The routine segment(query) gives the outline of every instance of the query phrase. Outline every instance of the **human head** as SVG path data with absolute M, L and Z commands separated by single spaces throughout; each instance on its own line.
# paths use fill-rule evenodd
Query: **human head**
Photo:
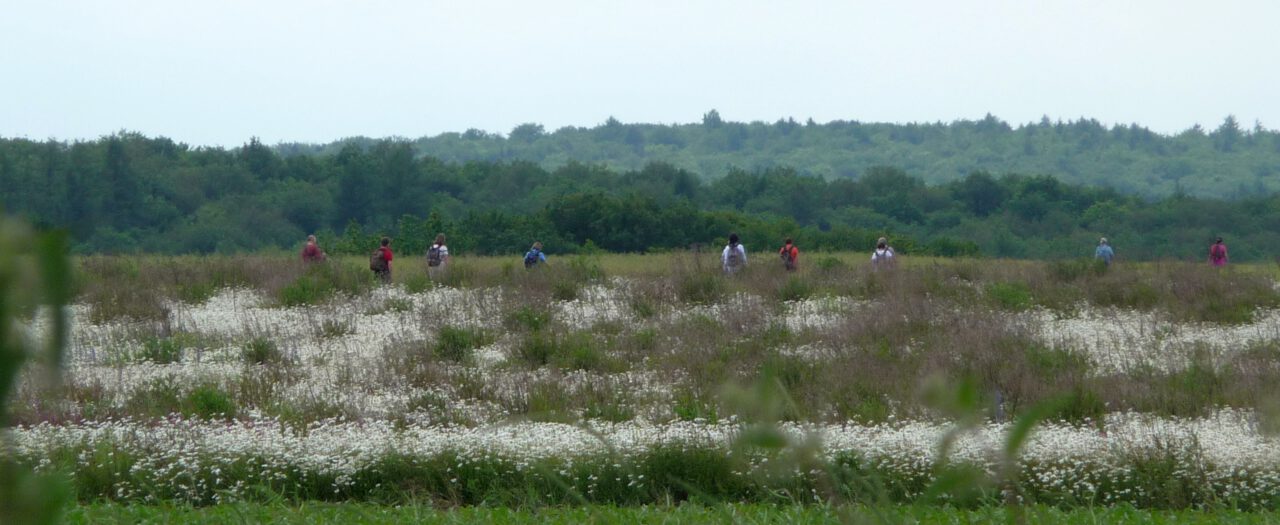
M 794 243 L 792 238 L 786 238 L 785 240 L 785 244 L 789 245 Z
M 1107 238 L 1103 237 L 1100 240 L 1100 244 L 1108 244 L 1108 242 Z
M 313 233 L 312 235 L 308 235 L 307 240 L 308 243 L 314 243 L 317 241 L 316 237 Z
M 443 233 L 439 233 L 436 237 L 435 239 L 435 243 L 440 245 L 444 245 L 445 243 L 445 236 Z
M 731 245 L 735 245 L 739 244 L 739 236 L 735 233 L 730 233 L 729 238 L 729 244 Z
M 1220 244 L 1223 243 L 1223 238 L 1221 237 L 1217 237 L 1216 239 L 1216 243 Z
M 542 243 L 538 241 L 535 241 L 532 246 L 532 249 L 541 251 L 543 247 Z
M 887 247 L 887 239 L 884 237 L 880 237 L 877 241 L 877 248 L 883 249 L 883 248 Z
M 388 237 L 382 237 L 380 242 L 381 246 L 385 246 L 383 247 L 389 246 L 391 239 Z

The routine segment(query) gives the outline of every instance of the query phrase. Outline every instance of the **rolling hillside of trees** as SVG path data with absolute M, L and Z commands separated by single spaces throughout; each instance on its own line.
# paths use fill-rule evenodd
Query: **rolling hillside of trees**
M 1215 129 L 1206 131 L 1197 126 L 1173 136 L 1161 135 L 1139 125 L 1118 125 L 1109 128 L 1090 118 L 1067 122 L 1043 120 L 1015 127 L 990 115 L 981 120 L 948 123 L 886 124 L 838 121 L 822 124 L 789 120 L 743 123 L 725 121 L 713 110 L 697 125 L 624 124 L 612 118 L 595 128 L 568 127 L 550 132 L 537 124 L 522 124 L 504 136 L 473 130 L 411 140 L 415 154 L 452 162 L 489 161 L 493 162 L 528 161 L 553 170 L 573 161 L 604 165 L 619 171 L 639 170 L 650 162 L 663 162 L 714 180 L 736 169 L 751 171 L 782 167 L 829 179 L 857 178 L 874 166 L 896 166 L 930 184 L 949 183 L 976 171 L 1050 175 L 1066 183 L 1103 186 L 1143 197 L 1162 197 L 1182 193 L 1198 197 L 1237 198 L 1280 191 L 1280 134 L 1256 124 L 1246 129 L 1230 115 Z M 376 140 L 355 138 L 324 145 L 281 145 L 281 153 L 336 154 L 347 143 L 370 147 Z
M 81 253 L 205 253 L 297 248 L 306 234 L 317 232 L 330 251 L 365 252 L 378 234 L 391 234 L 402 252 L 419 253 L 435 232 L 445 232 L 458 253 L 516 253 L 537 238 L 553 253 L 573 252 L 589 245 L 608 250 L 636 252 L 721 243 L 730 230 L 740 233 L 750 249 L 763 249 L 791 236 L 806 250 L 867 249 L 877 236 L 888 234 L 903 253 L 1038 258 L 1088 257 L 1098 236 L 1109 236 L 1122 259 L 1200 258 L 1214 235 L 1226 236 L 1235 260 L 1256 260 L 1280 256 L 1280 195 L 1253 195 L 1233 200 L 1200 198 L 1183 193 L 1152 200 L 1108 188 L 1068 184 L 1048 175 L 971 172 L 943 184 L 929 184 L 919 174 L 897 167 L 870 167 L 851 177 L 821 178 L 785 167 L 733 169 L 711 181 L 670 163 L 652 162 L 632 171 L 573 161 L 553 170 L 528 161 L 475 161 L 460 163 L 418 154 L 418 142 L 389 140 L 345 145 L 333 154 L 289 155 L 253 140 L 238 149 L 195 148 L 166 139 L 126 133 L 75 143 L 0 138 L 0 206 L 48 228 L 67 228 Z M 1253 133 L 1241 141 L 1274 140 L 1269 134 Z

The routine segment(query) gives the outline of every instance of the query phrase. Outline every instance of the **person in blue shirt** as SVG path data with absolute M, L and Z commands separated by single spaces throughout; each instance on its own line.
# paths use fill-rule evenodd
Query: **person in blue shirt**
M 1095 251 L 1095 259 L 1099 259 L 1103 261 L 1105 265 L 1109 266 L 1114 258 L 1114 251 L 1105 237 L 1102 237 Z
M 532 268 L 546 262 L 546 257 L 542 250 L 542 243 L 536 241 L 532 246 L 531 250 L 526 253 L 523 260 L 525 268 Z

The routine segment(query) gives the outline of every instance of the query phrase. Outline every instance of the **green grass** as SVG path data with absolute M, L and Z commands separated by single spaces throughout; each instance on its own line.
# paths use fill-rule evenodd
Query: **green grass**
M 467 507 L 441 509 L 426 505 L 388 506 L 371 504 L 313 503 L 298 505 L 238 503 L 200 507 L 157 505 L 124 505 L 107 503 L 76 506 L 65 511 L 66 524 L 155 524 L 292 523 L 312 525 L 332 523 L 351 524 L 394 523 L 543 523 L 552 524 L 635 523 L 645 524 L 692 523 L 1013 523 L 1020 514 L 1027 523 L 1049 524 L 1144 523 L 1179 524 L 1236 524 L 1273 523 L 1280 519 L 1280 514 L 1230 511 L 1147 511 L 1124 507 L 1094 507 L 1065 510 L 1050 507 L 1034 506 L 1015 510 L 1003 507 L 982 507 L 971 509 L 918 506 L 859 506 L 734 504 L 624 507 L 588 506 L 513 509 L 497 507 Z
M 493 338 L 482 330 L 474 328 L 465 328 L 449 326 L 444 326 L 440 330 L 434 350 L 434 354 L 439 358 L 459 363 L 468 361 L 471 357 L 473 350 L 491 342 Z

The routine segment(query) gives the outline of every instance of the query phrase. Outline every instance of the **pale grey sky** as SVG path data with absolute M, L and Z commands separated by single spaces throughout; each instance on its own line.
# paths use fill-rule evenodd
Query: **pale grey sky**
M 466 1 L 126 0 L 120 1 L 0 0 L 0 137 L 90 139 L 124 129 L 198 145 L 238 146 L 254 135 L 266 142 L 326 142 L 352 135 L 416 137 L 472 128 L 504 133 L 520 123 L 538 122 L 550 131 L 563 126 L 594 126 L 612 116 L 624 122 L 685 123 L 714 108 L 727 120 L 746 121 L 784 118 L 897 122 L 979 119 L 989 112 L 1016 125 L 1048 116 L 1055 119 L 1095 118 L 1107 124 L 1135 122 L 1173 134 L 1198 123 L 1212 129 L 1231 113 L 1248 129 L 1259 119 L 1266 128 L 1280 128 L 1280 2 L 1266 0 L 906 1 Z

